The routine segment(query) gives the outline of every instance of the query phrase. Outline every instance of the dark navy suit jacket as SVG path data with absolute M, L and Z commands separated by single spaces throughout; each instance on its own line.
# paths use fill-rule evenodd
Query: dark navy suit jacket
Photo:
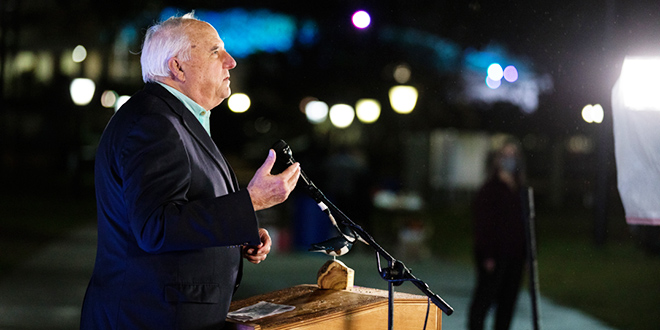
M 259 245 L 258 222 L 247 190 L 239 190 L 235 175 L 210 137 L 196 118 L 182 103 L 160 85 L 149 82 L 143 90 L 135 94 L 111 119 L 102 136 L 96 156 L 95 173 L 98 220 L 98 247 L 95 267 L 83 303 L 81 329 L 217 329 L 222 326 L 234 291 L 240 280 L 242 262 L 240 245 Z

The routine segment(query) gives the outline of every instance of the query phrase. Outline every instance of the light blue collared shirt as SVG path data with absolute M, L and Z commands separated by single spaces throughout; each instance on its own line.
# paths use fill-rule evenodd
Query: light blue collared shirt
M 191 112 L 199 121 L 208 134 L 211 135 L 210 130 L 210 116 L 211 112 L 205 109 L 197 103 L 181 92 L 172 87 L 160 82 L 157 82 L 171 93 L 185 105 L 187 109 L 191 111 Z

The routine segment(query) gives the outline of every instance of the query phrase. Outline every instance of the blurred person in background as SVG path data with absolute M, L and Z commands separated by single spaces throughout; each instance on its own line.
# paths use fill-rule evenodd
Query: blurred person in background
M 243 258 L 255 264 L 265 260 L 272 244 L 268 231 L 260 227 L 255 212 L 284 202 L 295 187 L 300 171 L 299 163 L 294 164 L 278 175 L 269 174 L 276 157 L 272 149 L 265 160 L 245 189 L 240 190 L 235 174 L 210 136 L 209 112 L 230 95 L 229 71 L 236 66 L 214 27 L 197 19 L 191 14 L 174 17 L 151 27 L 146 33 L 141 56 L 143 79 L 147 85 L 118 110 L 108 124 L 100 141 L 95 163 L 95 179 L 98 219 L 98 247 L 95 265 L 82 308 L 81 329 L 219 329 L 223 326 L 233 294 L 240 282 Z
M 490 308 L 495 307 L 494 329 L 500 330 L 509 329 L 520 287 L 526 260 L 526 246 L 522 199 L 522 192 L 525 183 L 524 165 L 521 149 L 515 140 L 506 140 L 502 146 L 488 157 L 488 176 L 475 198 L 473 206 L 474 252 L 477 280 L 470 307 L 468 324 L 470 330 L 483 329 L 485 320 Z

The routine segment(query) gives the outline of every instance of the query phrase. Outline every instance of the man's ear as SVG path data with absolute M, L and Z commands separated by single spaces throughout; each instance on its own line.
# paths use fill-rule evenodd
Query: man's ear
M 185 82 L 185 74 L 183 69 L 181 65 L 181 63 L 177 57 L 171 57 L 168 61 L 168 66 L 171 76 L 172 79 L 183 82 L 184 80 Z

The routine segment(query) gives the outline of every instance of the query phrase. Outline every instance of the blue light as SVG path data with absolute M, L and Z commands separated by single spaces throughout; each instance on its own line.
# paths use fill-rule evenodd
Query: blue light
M 427 32 L 415 29 L 387 26 L 379 31 L 379 37 L 381 41 L 394 44 L 409 53 L 412 59 L 416 61 L 427 61 L 433 64 L 438 71 L 443 72 L 451 72 L 458 69 L 461 64 L 461 51 L 459 45 L 452 41 Z
M 302 44 L 307 46 L 312 45 L 315 43 L 319 32 L 318 27 L 315 21 L 311 20 L 306 20 L 301 23 L 298 35 L 298 41 Z
M 221 12 L 208 10 L 196 10 L 195 15 L 198 19 L 205 21 L 214 26 L 223 40 L 229 53 L 236 58 L 243 58 L 258 52 L 272 53 L 277 52 L 285 52 L 292 48 L 296 40 L 300 40 L 305 45 L 313 44 L 318 37 L 318 30 L 314 22 L 308 21 L 303 23 L 299 32 L 296 19 L 288 15 L 272 12 L 266 9 L 250 11 L 240 8 L 233 8 Z M 180 15 L 181 11 L 174 8 L 166 8 L 161 13 L 161 21 L 173 16 Z

